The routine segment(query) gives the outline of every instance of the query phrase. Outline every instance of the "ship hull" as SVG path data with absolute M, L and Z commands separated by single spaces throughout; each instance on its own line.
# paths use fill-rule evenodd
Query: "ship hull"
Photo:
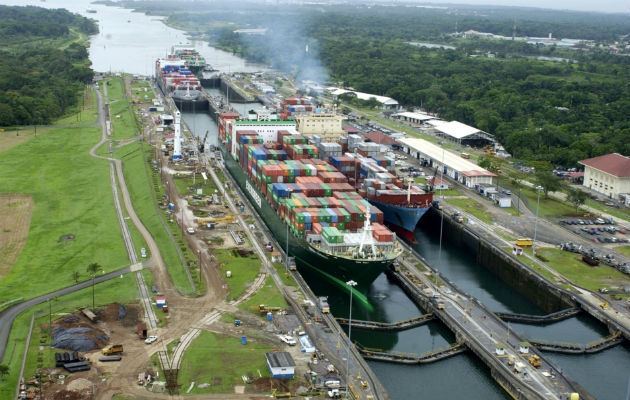
M 342 285 L 349 280 L 355 280 L 358 284 L 357 289 L 364 292 L 369 288 L 371 284 L 393 261 L 387 259 L 361 260 L 353 260 L 321 252 L 308 244 L 306 240 L 297 237 L 290 231 L 288 235 L 289 255 L 295 257 L 298 268 L 306 268 L 318 272 L 334 284 Z M 279 245 L 285 248 L 287 240 L 287 225 L 276 212 L 272 205 L 245 173 L 238 162 L 234 160 L 224 146 L 221 146 L 225 165 L 232 177 L 249 200 L 269 230 L 274 236 Z
M 368 199 L 369 202 L 381 210 L 384 215 L 384 221 L 387 223 L 403 229 L 409 232 L 413 232 L 418 222 L 428 210 L 428 207 L 419 207 L 413 208 L 389 204 L 374 200 Z

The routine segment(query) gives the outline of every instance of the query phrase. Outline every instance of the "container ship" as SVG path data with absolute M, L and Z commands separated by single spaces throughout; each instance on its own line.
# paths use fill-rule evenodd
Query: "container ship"
M 383 155 L 381 144 L 370 142 L 364 142 L 360 136 L 353 134 L 340 138 L 341 151 L 346 155 L 329 157 L 331 164 L 343 172 L 350 171 L 346 174 L 354 185 L 360 195 L 374 205 L 384 213 L 384 222 L 402 237 L 410 241 L 415 242 L 414 230 L 420 219 L 432 205 L 433 193 L 424 191 L 410 179 L 406 184 L 395 173 L 395 158 Z
M 203 71 L 206 66 L 206 62 L 204 57 L 193 47 L 189 45 L 174 45 L 171 49 L 171 53 L 168 58 L 183 60 L 186 66 L 189 70 L 195 74 L 198 74 Z
M 255 206 L 257 212 L 282 246 L 287 245 L 291 256 L 295 257 L 298 266 L 313 269 L 341 286 L 349 279 L 357 281 L 359 290 L 366 290 L 378 275 L 403 252 L 396 240 L 396 235 L 383 225 L 385 214 L 357 193 L 344 174 L 331 164 L 321 159 L 318 148 L 297 132 L 295 121 L 266 119 L 259 114 L 256 120 L 240 120 L 237 113 L 220 113 L 219 118 L 219 134 L 225 165 L 235 181 Z
M 164 95 L 172 97 L 179 109 L 187 109 L 194 105 L 200 110 L 207 106 L 207 99 L 202 94 L 203 89 L 199 80 L 187 66 L 185 61 L 181 59 L 170 56 L 166 59 L 158 59 L 156 62 L 156 81 L 158 86 Z

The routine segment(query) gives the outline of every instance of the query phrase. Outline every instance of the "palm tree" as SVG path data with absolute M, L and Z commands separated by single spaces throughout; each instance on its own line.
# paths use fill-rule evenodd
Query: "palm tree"
M 94 290 L 95 280 L 94 282 L 95 275 L 98 271 L 102 269 L 102 267 L 97 263 L 90 263 L 87 268 L 87 272 L 91 274 L 92 278 L 92 304 L 93 302 L 92 310 L 94 310 L 95 306 L 94 294 Z

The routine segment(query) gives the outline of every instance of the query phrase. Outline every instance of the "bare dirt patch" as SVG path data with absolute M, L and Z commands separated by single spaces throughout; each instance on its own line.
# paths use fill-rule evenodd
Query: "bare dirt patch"
M 4 277 L 10 270 L 17 260 L 26 242 L 33 208 L 33 202 L 30 196 L 11 194 L 0 194 L 0 279 Z M 0 139 L 1 144 L 3 139 Z

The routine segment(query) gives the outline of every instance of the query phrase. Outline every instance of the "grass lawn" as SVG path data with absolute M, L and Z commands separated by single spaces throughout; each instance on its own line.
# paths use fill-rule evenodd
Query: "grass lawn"
M 585 201 L 585 205 L 596 209 L 603 212 L 624 220 L 630 221 L 630 215 L 628 211 L 622 208 L 618 209 L 613 207 L 606 206 L 600 202 L 592 200 L 593 199 L 588 199 Z
M 256 379 L 261 375 L 265 377 L 269 377 L 264 353 L 271 351 L 274 347 L 252 341 L 249 337 L 246 345 L 241 344 L 240 338 L 225 336 L 220 336 L 213 333 L 203 331 L 192 343 L 185 353 L 179 371 L 178 382 L 182 387 L 187 389 L 192 381 L 196 383 L 190 394 L 219 393 L 234 393 L 234 385 L 244 385 L 242 376 L 250 374 Z M 197 388 L 197 384 L 208 383 L 209 387 L 201 389 Z
M 448 199 L 447 202 L 452 205 L 461 209 L 470 214 L 474 216 L 485 223 L 492 224 L 492 218 L 490 214 L 485 211 L 486 207 L 479 203 L 473 200 L 469 199 Z
M 40 345 L 50 343 L 50 337 L 48 333 L 49 311 L 48 303 L 43 303 L 29 309 L 18 316 L 14 322 L 2 363 L 9 366 L 10 372 L 5 380 L 0 380 L 0 398 L 5 399 L 13 398 L 32 314 L 36 315 L 24 373 L 26 379 L 32 376 L 35 370 L 41 367 L 54 366 L 54 350 L 45 346 L 40 349 Z M 109 303 L 115 301 L 125 304 L 136 300 L 138 296 L 136 282 L 133 274 L 125 274 L 122 279 L 117 278 L 95 285 L 95 301 L 96 305 Z M 53 299 L 51 306 L 53 318 L 58 318 L 65 313 L 76 312 L 78 307 L 91 306 L 92 298 L 92 288 L 90 287 L 68 295 Z
M 176 175 L 173 177 L 173 181 L 176 187 L 178 194 L 181 196 L 196 194 L 196 187 L 197 188 L 201 188 L 204 195 L 212 195 L 217 188 L 213 180 L 209 178 L 205 183 L 200 173 L 196 173 L 194 179 L 192 175 Z M 199 202 L 201 206 L 204 202 Z M 190 189 L 194 187 L 195 189 Z
M 0 186 L 5 193 L 18 193 L 32 196 L 34 207 L 27 242 L 12 270 L 0 281 L 0 303 L 18 297 L 30 298 L 72 284 L 71 272 L 77 271 L 84 275 L 88 264 L 96 261 L 107 271 L 121 268 L 129 263 L 122 239 L 111 192 L 108 162 L 89 157 L 88 150 L 100 139 L 100 128 L 94 127 L 52 129 L 4 152 L 0 160 Z M 74 235 L 74 239 L 61 241 L 65 235 Z
M 502 208 L 502 210 L 503 210 L 514 216 L 519 216 L 522 214 L 517 209 L 512 206 L 508 208 Z
M 462 196 L 463 194 L 462 192 L 456 189 L 449 189 L 447 190 L 436 190 L 434 196 L 436 195 L 439 196 Z
M 566 215 L 575 215 L 575 208 L 570 204 L 551 197 L 545 200 L 543 192 L 540 196 L 539 215 L 554 217 L 560 217 Z M 527 187 L 523 187 L 520 194 L 528 199 L 530 206 L 530 210 L 535 213 L 537 205 L 537 193 L 535 189 Z
M 113 139 L 125 139 L 134 137 L 139 132 L 137 119 L 130 106 L 130 99 L 125 97 L 124 82 L 122 78 L 115 78 L 107 81 L 108 100 L 110 105 L 110 116 L 112 124 Z
M 196 267 L 196 258 L 188 248 L 181 236 L 181 232 L 175 224 L 170 225 L 170 230 L 175 238 L 175 244 L 168 234 L 158 214 L 153 201 L 154 191 L 157 191 L 156 198 L 160 199 L 164 192 L 159 179 L 159 174 L 150 168 L 148 177 L 145 171 L 145 160 L 143 154 L 143 148 L 147 153 L 147 166 L 152 165 L 152 157 L 153 151 L 150 145 L 134 142 L 118 149 L 114 153 L 114 157 L 121 159 L 125 178 L 136 212 L 144 224 L 151 233 L 158 244 L 170 275 L 176 287 L 180 293 L 189 295 L 194 294 L 177 251 L 177 245 L 183 253 L 185 262 L 189 263 L 194 284 L 199 293 L 204 291 L 204 284 Z
M 286 269 L 286 265 L 283 263 L 272 263 L 272 264 L 278 275 L 281 279 L 284 284 L 288 286 L 295 286 L 297 285 L 290 273 L 287 273 Z
M 98 118 L 97 95 L 92 85 L 86 86 L 85 90 L 79 95 L 80 97 L 77 103 L 78 105 L 71 110 L 68 115 L 55 121 L 54 125 L 81 124 L 87 124 L 96 123 Z
M 271 277 L 267 277 L 263 287 L 254 295 L 251 298 L 239 305 L 239 309 L 246 310 L 261 316 L 261 317 L 265 317 L 265 316 L 252 308 L 263 304 L 272 307 L 280 307 L 284 309 L 288 307 L 288 304 L 282 295 Z
M 213 252 L 218 261 L 221 274 L 225 277 L 227 271 L 231 271 L 231 277 L 225 280 L 229 287 L 229 292 L 227 297 L 227 301 L 235 300 L 243 294 L 254 280 L 260 271 L 261 262 L 255 253 L 245 257 L 240 257 L 237 252 L 234 252 L 230 249 L 218 249 Z
M 591 267 L 579 259 L 582 257 L 575 253 L 566 252 L 558 249 L 548 248 L 537 248 L 537 254 L 543 255 L 548 261 L 545 263 L 574 283 L 587 289 L 595 291 L 603 287 L 609 288 L 613 286 L 624 286 L 630 284 L 630 278 L 613 268 L 602 264 L 597 267 Z
M 627 257 L 630 257 L 630 246 L 626 246 L 620 246 L 615 248 L 615 251 Z

